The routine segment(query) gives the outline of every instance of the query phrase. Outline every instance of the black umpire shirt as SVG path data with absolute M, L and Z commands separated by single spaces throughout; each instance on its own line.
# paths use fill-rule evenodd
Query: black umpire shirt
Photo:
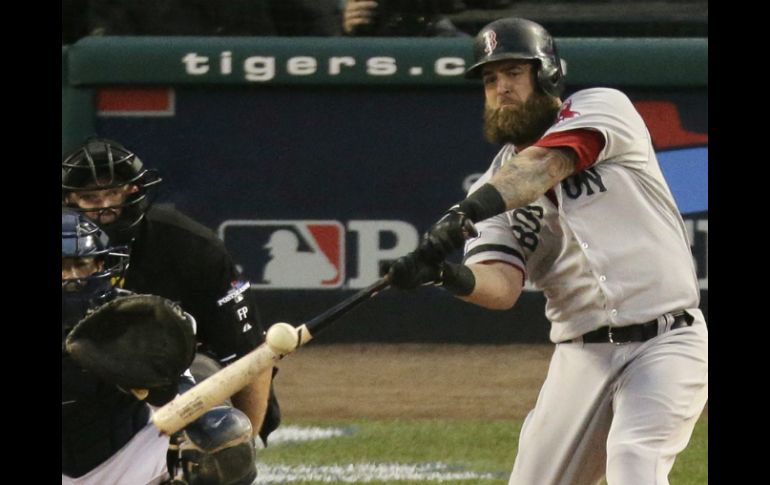
M 206 353 L 226 365 L 248 353 L 264 341 L 264 330 L 260 321 L 256 306 L 246 292 L 247 299 L 250 303 L 247 317 L 237 316 L 231 304 L 218 305 L 218 301 L 233 291 L 239 280 L 234 262 L 222 242 L 213 231 L 176 210 L 152 205 L 141 222 L 131 246 L 130 264 L 126 276 L 124 287 L 135 292 L 158 295 L 177 302 L 196 319 L 197 327 L 198 351 Z M 265 422 L 259 434 L 264 441 L 267 435 L 279 425 L 280 413 L 271 385 L 271 390 Z

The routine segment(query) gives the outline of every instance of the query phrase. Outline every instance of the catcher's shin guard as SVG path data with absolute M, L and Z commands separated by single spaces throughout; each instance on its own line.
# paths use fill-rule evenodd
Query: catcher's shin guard
M 235 408 L 220 406 L 210 410 L 185 428 L 186 441 L 182 446 L 181 458 L 185 478 L 190 485 L 250 485 L 257 477 L 256 461 L 256 448 L 251 437 L 252 429 L 250 421 L 244 413 Z

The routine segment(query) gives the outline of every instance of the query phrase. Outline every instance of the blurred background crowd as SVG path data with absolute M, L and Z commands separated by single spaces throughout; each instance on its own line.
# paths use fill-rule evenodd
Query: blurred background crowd
M 85 36 L 102 35 L 287 36 L 472 36 L 485 24 L 498 18 L 513 16 L 525 17 L 542 24 L 556 37 L 708 37 L 708 2 L 704 0 L 397 0 L 130 0 L 62 0 L 62 44 L 70 44 Z

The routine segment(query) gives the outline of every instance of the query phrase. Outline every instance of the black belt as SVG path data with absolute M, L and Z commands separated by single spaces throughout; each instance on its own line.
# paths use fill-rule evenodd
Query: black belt
M 633 342 L 644 342 L 658 335 L 658 320 L 656 319 L 645 323 L 629 325 L 630 326 L 614 327 L 604 326 L 582 335 L 582 343 L 610 343 L 621 344 Z M 695 319 L 685 311 L 670 314 L 675 319 L 670 328 L 671 330 L 686 326 L 690 326 Z

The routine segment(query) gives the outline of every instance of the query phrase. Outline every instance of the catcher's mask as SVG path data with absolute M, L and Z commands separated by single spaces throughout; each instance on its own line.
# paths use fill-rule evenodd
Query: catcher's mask
M 90 258 L 99 265 L 92 273 L 70 277 L 62 276 L 62 301 L 64 309 L 69 306 L 77 307 L 78 313 L 84 313 L 84 310 L 110 299 L 113 295 L 115 287 L 128 267 L 129 258 L 128 247 L 112 245 L 108 236 L 98 225 L 81 213 L 62 207 L 62 258 L 70 258 L 81 261 L 85 258 Z
M 132 230 L 142 219 L 150 204 L 149 197 L 149 189 L 163 181 L 156 171 L 144 168 L 142 161 L 132 152 L 119 143 L 105 138 L 90 138 L 85 143 L 69 153 L 62 161 L 62 194 L 63 204 L 81 212 L 96 212 L 100 213 L 120 209 L 120 215 L 114 223 L 104 225 L 104 229 L 114 241 L 126 242 L 131 239 Z M 108 207 L 90 208 L 81 208 L 67 201 L 68 194 L 74 192 L 103 190 L 126 186 L 137 186 L 137 191 L 128 195 L 123 203 Z
M 484 65 L 501 60 L 518 59 L 532 60 L 537 62 L 537 79 L 538 85 L 546 94 L 559 97 L 565 88 L 566 62 L 559 57 L 555 42 L 547 30 L 540 25 L 527 19 L 513 17 L 496 20 L 483 27 L 475 39 L 473 44 L 474 58 L 474 63 L 465 73 L 465 78 L 479 78 Z

